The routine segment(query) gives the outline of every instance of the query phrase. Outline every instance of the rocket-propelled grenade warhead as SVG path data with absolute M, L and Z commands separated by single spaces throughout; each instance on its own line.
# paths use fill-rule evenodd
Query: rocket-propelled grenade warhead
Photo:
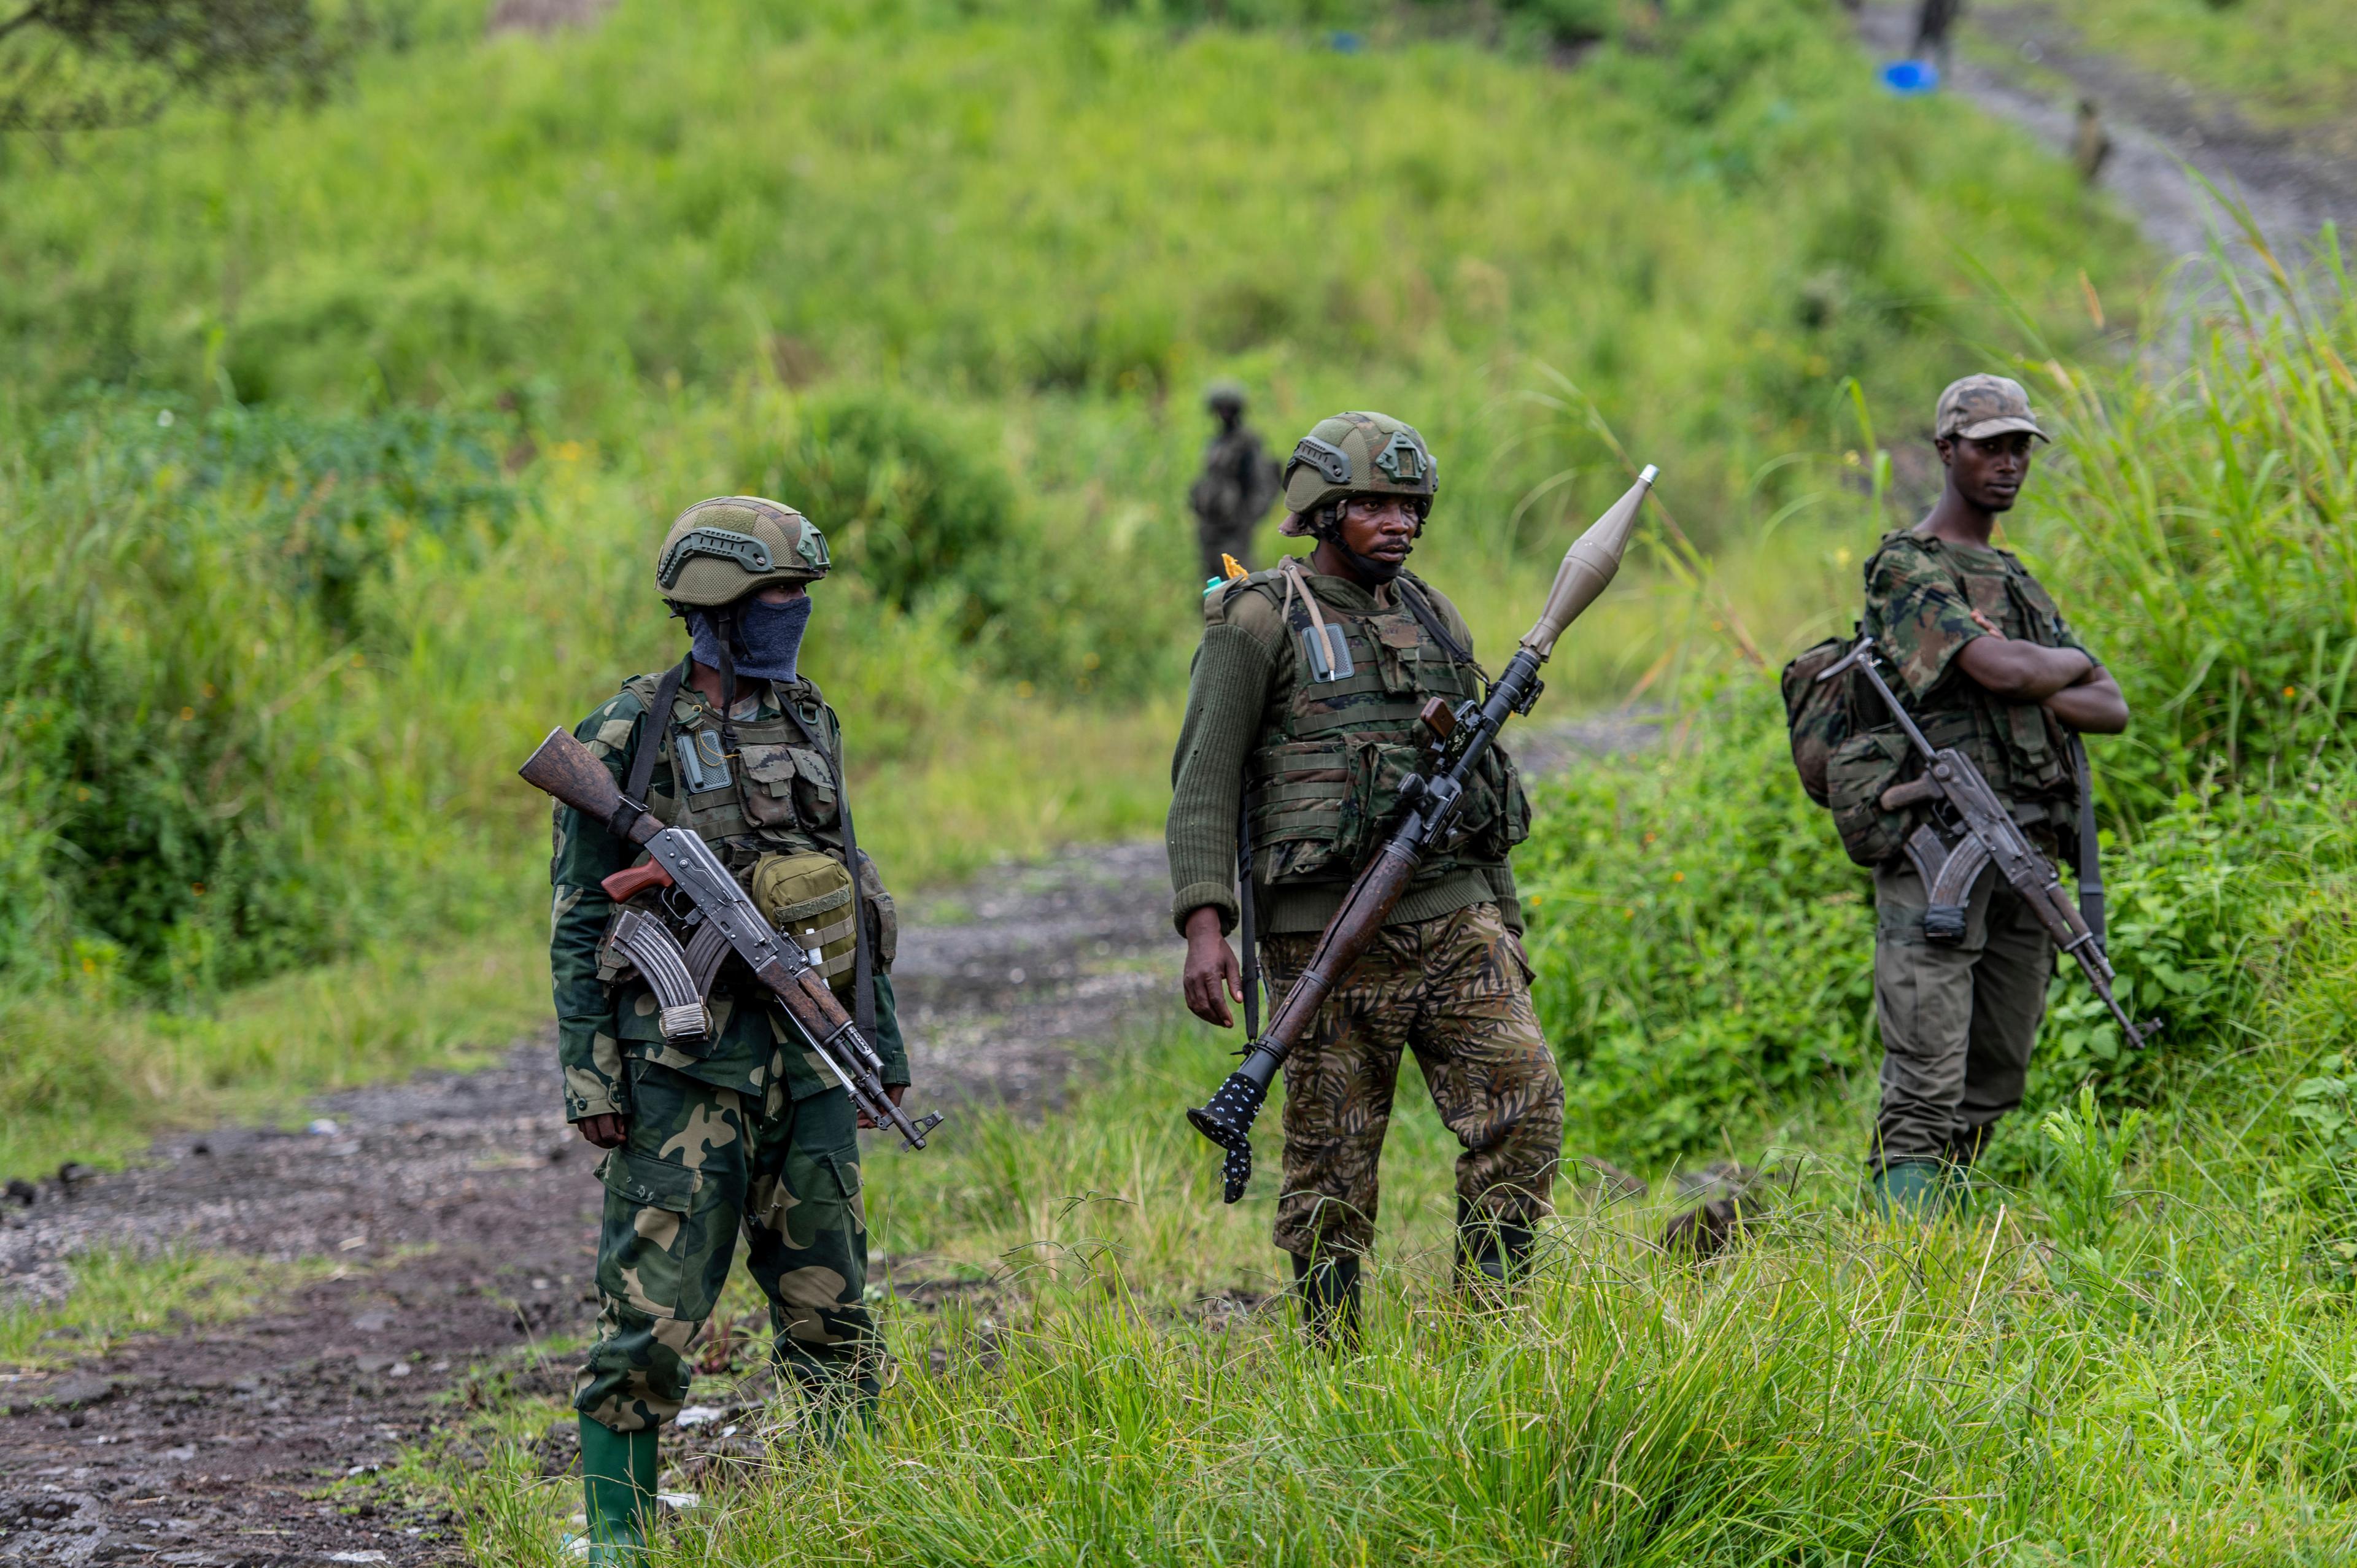
M 1544 660 L 1563 630 L 1592 604 L 1617 574 L 1641 506 L 1659 470 L 1650 464 L 1643 468 L 1634 484 L 1570 546 L 1562 563 L 1542 614 L 1520 645 Z

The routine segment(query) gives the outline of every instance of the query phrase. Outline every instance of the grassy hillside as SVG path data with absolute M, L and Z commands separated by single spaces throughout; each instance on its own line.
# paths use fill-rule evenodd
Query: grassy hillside
M 361 64 L 353 93 L 313 115 L 180 112 L 149 129 L 1 152 L 0 702 L 12 717 L 0 762 L 0 980 L 45 1026 L 0 1086 L 21 1158 L 111 1147 L 161 1107 L 201 1116 L 225 1094 L 393 1069 L 528 1018 L 541 807 L 511 777 L 529 742 L 678 647 L 642 579 L 651 542 L 686 500 L 750 488 L 810 507 L 845 564 L 823 592 L 809 663 L 848 717 L 866 837 L 892 877 L 920 880 L 1070 838 L 1151 831 L 1194 615 L 1183 491 L 1204 429 L 1193 392 L 1213 372 L 1242 374 L 1275 443 L 1336 406 L 1387 406 L 1420 422 L 1446 463 L 1446 494 L 1425 553 L 1494 648 L 1515 631 L 1566 527 L 1625 483 L 1624 456 L 1663 464 L 1674 512 L 1706 543 L 1773 520 L 1793 540 L 1828 472 L 1787 457 L 1856 445 L 1846 377 L 1887 424 L 1917 422 L 1933 387 L 2032 321 L 2063 345 L 2087 340 L 2086 286 L 2127 306 L 2137 264 L 2121 225 L 2029 146 L 1953 105 L 1888 99 L 1861 74 L 1836 13 L 1815 0 L 1719 0 L 1624 8 L 1574 70 L 1438 12 L 1401 13 L 1351 55 L 1293 26 L 1181 27 L 1061 11 L 732 5 L 622 5 L 596 28 L 483 40 L 477 6 L 424 6 Z M 1556 673 L 1557 701 L 1652 689 L 1702 608 L 1671 572 L 1633 588 Z M 508 1004 L 436 1015 L 289 1007 L 234 989 L 313 971 L 350 998 L 390 997 L 459 941 L 520 984 Z M 1761 640 L 1817 614 L 1779 552 L 1751 571 Z
M 2357 36 L 2352 36 L 2348 10 L 2339 0 L 2079 0 L 2061 13 L 2090 48 L 2231 99 L 2247 114 L 2263 123 L 2298 124 L 2357 117 Z

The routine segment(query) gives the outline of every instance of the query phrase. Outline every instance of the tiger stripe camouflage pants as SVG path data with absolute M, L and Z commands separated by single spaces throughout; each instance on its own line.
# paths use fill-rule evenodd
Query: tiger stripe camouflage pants
M 879 1386 L 884 1348 L 864 1298 L 866 1243 L 855 1116 L 847 1093 L 831 1089 L 770 1112 L 748 1098 L 652 1064 L 632 1061 L 629 1137 L 599 1167 L 606 1190 L 596 1275 L 602 1305 L 597 1340 L 577 1382 L 575 1407 L 619 1433 L 646 1429 L 677 1416 L 692 1380 L 687 1355 L 714 1311 L 742 1230 L 749 1273 L 769 1299 L 775 1352 L 781 1368 L 815 1397 L 842 1403 L 873 1397 Z
M 1479 1219 L 1526 1226 L 1546 1213 L 1561 1147 L 1565 1094 L 1557 1065 L 1540 1030 L 1528 989 L 1531 976 L 1519 940 L 1503 926 L 1497 905 L 1483 902 L 1433 919 L 1387 927 L 1328 999 L 1285 1066 L 1284 1176 L 1275 1227 L 1275 1244 L 1296 1256 L 1362 1255 L 1372 1247 L 1378 1204 L 1378 1168 L 1403 1048 L 1414 1051 L 1443 1122 L 1463 1145 L 1455 1170 L 1458 1195 Z M 1265 937 L 1260 945 L 1273 995 L 1281 996 L 1306 963 L 1318 938 L 1305 933 Z

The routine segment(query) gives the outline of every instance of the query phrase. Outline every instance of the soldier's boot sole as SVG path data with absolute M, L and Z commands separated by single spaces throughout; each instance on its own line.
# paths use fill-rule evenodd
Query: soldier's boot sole
M 583 1535 L 568 1544 L 568 1552 L 600 1568 L 640 1568 L 646 1560 L 646 1530 L 656 1503 L 658 1429 L 651 1427 L 630 1433 L 618 1433 L 586 1413 L 580 1417 L 586 1526 Z

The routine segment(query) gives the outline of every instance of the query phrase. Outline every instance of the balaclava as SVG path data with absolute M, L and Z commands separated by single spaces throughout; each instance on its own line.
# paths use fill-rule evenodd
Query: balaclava
M 813 599 L 806 592 L 780 604 L 752 596 L 728 607 L 734 632 L 725 659 L 714 611 L 692 607 L 684 615 L 693 637 L 693 656 L 698 663 L 742 676 L 791 683 L 796 677 L 799 648 L 813 608 Z

